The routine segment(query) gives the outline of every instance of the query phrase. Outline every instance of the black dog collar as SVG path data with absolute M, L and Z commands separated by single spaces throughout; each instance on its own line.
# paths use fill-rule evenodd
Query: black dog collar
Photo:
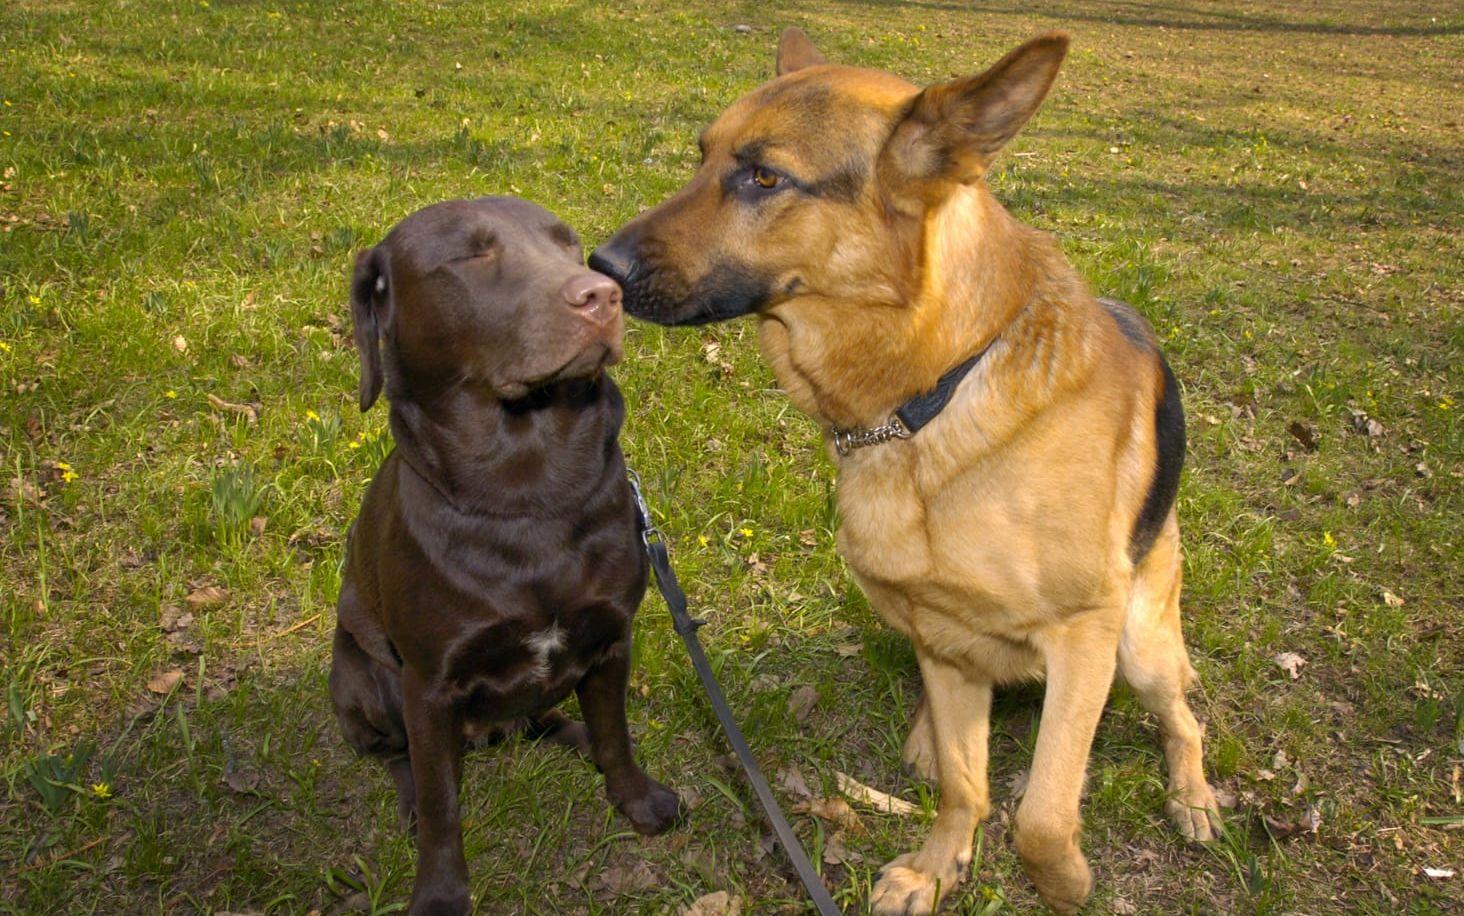
M 896 409 L 886 424 L 878 427 L 833 428 L 831 432 L 836 449 L 842 457 L 856 449 L 879 444 L 895 439 L 908 439 L 930 422 L 947 406 L 960 382 L 979 362 L 994 344 L 994 339 L 975 354 L 942 375 L 933 389 L 915 396 Z

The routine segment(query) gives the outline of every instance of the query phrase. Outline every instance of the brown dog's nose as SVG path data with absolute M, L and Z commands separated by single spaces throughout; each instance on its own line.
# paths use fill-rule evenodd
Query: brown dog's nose
M 586 316 L 598 321 L 608 321 L 619 311 L 622 297 L 621 289 L 613 280 L 599 273 L 585 272 L 569 279 L 561 290 L 563 297 L 570 306 L 582 310 Z

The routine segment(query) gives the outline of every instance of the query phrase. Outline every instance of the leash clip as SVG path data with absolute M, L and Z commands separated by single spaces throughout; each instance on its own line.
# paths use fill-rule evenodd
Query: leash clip
M 663 541 L 662 535 L 652 519 L 648 504 L 644 497 L 639 476 L 635 470 L 627 468 L 627 475 L 630 482 L 633 498 L 641 523 L 641 531 L 640 535 L 643 546 L 649 549 L 651 541 Z

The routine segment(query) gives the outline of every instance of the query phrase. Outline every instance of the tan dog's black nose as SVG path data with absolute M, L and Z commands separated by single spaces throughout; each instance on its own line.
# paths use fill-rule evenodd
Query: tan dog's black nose
M 582 310 L 586 317 L 599 322 L 609 321 L 619 312 L 622 298 L 620 287 L 611 279 L 599 273 L 586 272 L 570 278 L 561 289 L 562 295 L 570 306 Z

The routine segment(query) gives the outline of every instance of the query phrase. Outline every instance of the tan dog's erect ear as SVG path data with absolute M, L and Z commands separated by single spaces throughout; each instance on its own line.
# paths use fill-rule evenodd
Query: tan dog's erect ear
M 775 74 L 781 76 L 808 67 L 828 63 L 802 30 L 796 27 L 789 27 L 782 33 L 776 55 Z
M 1018 47 L 983 73 L 928 87 L 917 96 L 904 118 L 895 129 L 879 158 L 880 179 L 897 196 L 926 197 L 929 191 L 945 182 L 967 183 L 982 177 L 998 151 L 1015 135 L 1037 109 L 1053 83 L 1067 51 L 1070 37 L 1063 32 L 1049 32 Z
M 384 266 L 384 258 L 379 247 L 360 251 L 356 258 L 350 290 L 350 299 L 354 339 L 361 361 L 361 374 L 359 390 L 360 409 L 364 412 L 374 404 L 380 394 L 384 380 L 380 347 L 381 328 L 389 320 L 390 298 Z

